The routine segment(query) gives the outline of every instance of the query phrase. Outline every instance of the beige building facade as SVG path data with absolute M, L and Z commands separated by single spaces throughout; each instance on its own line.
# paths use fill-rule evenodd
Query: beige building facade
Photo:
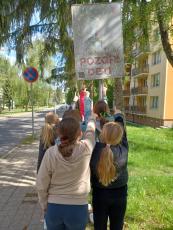
M 154 127 L 165 126 L 169 127 L 173 127 L 173 69 L 169 63 L 164 52 L 161 44 L 160 39 L 154 39 L 151 43 L 142 49 L 141 50 L 138 44 L 133 50 L 134 61 L 132 65 L 131 74 L 128 80 L 126 80 L 123 86 L 124 103 L 125 109 L 126 119 L 133 122 L 141 124 L 148 125 Z M 154 32 L 158 33 L 156 29 Z

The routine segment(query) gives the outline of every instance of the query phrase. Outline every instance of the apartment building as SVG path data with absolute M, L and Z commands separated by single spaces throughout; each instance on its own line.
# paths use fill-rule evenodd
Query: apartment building
M 160 40 L 159 36 L 158 27 L 153 30 L 152 38 L 149 43 L 145 47 L 141 47 L 139 43 L 137 43 L 132 52 L 134 57 L 134 61 L 132 65 L 131 74 L 128 80 L 126 80 L 123 86 L 124 103 L 126 116 L 127 120 L 137 123 L 147 125 L 154 127 L 165 126 L 169 127 L 173 127 L 173 69 L 169 63 L 163 50 Z

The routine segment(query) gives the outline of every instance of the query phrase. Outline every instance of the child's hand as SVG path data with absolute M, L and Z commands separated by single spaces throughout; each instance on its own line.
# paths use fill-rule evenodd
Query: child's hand
M 115 109 L 114 114 L 122 113 L 121 110 L 117 109 Z
M 91 116 L 95 119 L 97 119 L 98 115 L 92 111 L 92 112 Z

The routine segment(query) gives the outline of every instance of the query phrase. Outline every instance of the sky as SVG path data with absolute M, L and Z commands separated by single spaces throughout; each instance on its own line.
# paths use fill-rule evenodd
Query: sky
M 15 64 L 16 60 L 16 54 L 15 50 L 10 50 L 9 52 L 7 45 L 2 46 L 4 47 L 0 47 L 0 55 L 4 56 L 9 59 L 10 63 L 13 65 Z M 62 54 L 58 53 L 60 54 L 55 55 L 52 57 L 55 64 L 55 67 L 64 66 L 65 62 L 66 61 L 62 58 Z M 31 25 L 33 25 L 39 22 L 40 20 L 39 13 L 38 11 L 34 13 L 31 20 Z M 42 34 L 38 32 L 39 33 L 35 34 L 32 38 L 32 41 L 37 40 L 43 38 L 44 34 Z
M 9 60 L 11 64 L 15 64 L 16 60 L 16 54 L 15 50 L 10 50 L 9 52 L 7 45 L 2 46 L 4 47 L 0 47 L 0 55 L 4 56 L 9 59 Z M 39 12 L 35 12 L 33 15 L 33 16 L 31 20 L 31 25 L 38 23 L 40 19 L 39 18 Z M 41 34 L 37 33 L 39 34 L 35 34 L 37 35 L 33 37 L 33 41 L 34 40 L 38 39 L 42 37 Z
M 15 50 L 12 50 L 9 52 L 7 47 L 5 46 L 3 47 L 1 47 L 0 50 L 0 56 L 3 56 L 9 59 L 9 60 L 12 65 L 15 64 L 16 59 L 16 55 Z

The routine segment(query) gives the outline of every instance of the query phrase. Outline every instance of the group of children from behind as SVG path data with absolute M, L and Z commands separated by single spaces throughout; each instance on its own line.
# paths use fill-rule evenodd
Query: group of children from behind
M 81 121 L 79 112 L 75 110 L 66 111 L 60 122 L 56 114 L 48 113 L 45 118 L 45 125 L 42 130 L 40 140 L 39 154 L 37 172 L 37 189 L 40 204 L 44 214 L 48 230 L 85 230 L 88 220 L 88 195 L 90 191 L 90 182 L 92 189 L 92 202 L 94 222 L 94 230 L 107 230 L 108 220 L 109 218 L 109 226 L 110 230 L 122 230 L 126 208 L 127 200 L 127 188 L 128 174 L 127 170 L 128 150 L 128 144 L 123 116 L 120 111 L 116 111 L 111 117 L 108 104 L 101 100 L 96 103 L 92 113 L 87 122 L 87 127 L 84 133 L 82 132 L 80 122 Z

